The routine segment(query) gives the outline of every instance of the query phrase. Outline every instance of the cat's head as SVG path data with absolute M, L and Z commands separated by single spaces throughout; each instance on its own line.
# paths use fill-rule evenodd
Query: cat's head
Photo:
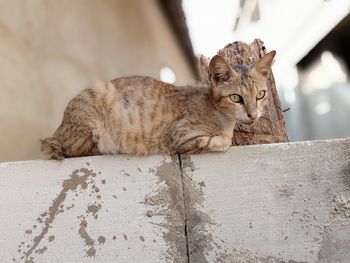
M 211 89 L 212 99 L 217 109 L 233 116 L 236 120 L 247 124 L 251 124 L 257 120 L 263 113 L 264 109 L 268 102 L 268 90 L 266 84 L 267 80 L 276 51 L 271 51 L 252 65 L 229 65 L 227 61 L 222 57 L 218 55 L 214 56 L 211 60 L 209 66 Z

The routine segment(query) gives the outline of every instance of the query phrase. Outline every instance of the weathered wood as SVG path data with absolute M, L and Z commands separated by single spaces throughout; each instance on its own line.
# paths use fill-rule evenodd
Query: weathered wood
M 179 166 L 169 158 L 158 156 L 142 158 L 119 155 L 114 157 L 110 156 L 70 159 L 61 162 L 55 161 L 34 161 L 0 164 L 0 246 L 1 250 L 0 262 L 63 262 L 67 263 L 86 262 L 187 262 L 184 228 L 183 197 Z M 165 182 L 166 175 L 172 179 Z
M 278 96 L 272 71 L 268 80 L 269 97 L 268 95 L 269 102 L 266 108 L 266 114 L 260 118 L 258 122 L 251 126 L 240 123 L 236 125 L 233 135 L 233 145 L 242 145 L 267 143 L 288 142 L 288 137 L 285 125 L 284 116 L 281 108 L 281 104 Z M 257 38 L 251 45 L 241 42 L 236 42 L 229 44 L 222 49 L 218 51 L 218 54 L 225 58 L 230 64 L 252 64 L 260 58 L 267 52 L 262 41 Z M 202 82 L 209 84 L 209 70 L 208 72 L 209 59 L 202 55 L 198 58 L 198 70 Z
M 228 153 L 182 156 L 183 172 L 184 170 L 188 243 L 190 254 L 190 262 L 322 262 L 349 262 L 350 256 L 350 139 L 346 140 L 323 141 L 243 147 L 233 147 Z

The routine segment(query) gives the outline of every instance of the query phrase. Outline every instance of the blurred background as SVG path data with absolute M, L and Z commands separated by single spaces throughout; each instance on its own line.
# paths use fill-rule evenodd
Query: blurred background
M 295 0 L 291 1 L 271 0 L 147 0 L 106 0 L 102 1 L 86 0 L 25 0 L 0 0 L 0 161 L 9 161 L 41 158 L 39 139 L 51 135 L 60 123 L 66 106 L 70 99 L 83 89 L 92 85 L 99 80 L 107 80 L 127 75 L 148 75 L 177 85 L 192 84 L 196 79 L 196 55 L 203 54 L 210 57 L 227 44 L 238 40 L 250 43 L 256 38 L 263 39 L 268 50 L 276 49 L 277 55 L 273 70 L 283 109 L 290 108 L 285 114 L 288 131 L 291 141 L 337 138 L 350 136 L 350 85 L 349 78 L 350 56 L 350 0 Z

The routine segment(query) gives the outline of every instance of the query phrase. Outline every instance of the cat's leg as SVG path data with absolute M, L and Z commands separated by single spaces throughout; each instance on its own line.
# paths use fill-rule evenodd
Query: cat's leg
M 211 152 L 216 152 L 227 151 L 232 144 L 232 138 L 227 135 L 216 135 L 212 136 L 199 134 L 200 132 L 197 133 L 192 131 L 192 136 L 188 136 L 180 137 L 177 139 L 173 137 L 167 141 L 173 142 L 167 146 L 170 154 L 194 153 Z
M 182 148 L 185 149 L 187 148 L 187 153 L 191 153 L 212 152 L 218 152 L 227 151 L 229 147 L 230 147 L 232 143 L 232 139 L 229 136 L 225 135 L 219 135 L 215 136 L 203 136 L 195 138 L 189 141 L 184 144 L 182 144 Z
M 104 153 L 100 150 L 99 143 L 101 137 L 99 133 L 96 132 L 95 126 L 90 123 L 81 122 L 77 121 L 72 121 L 70 122 L 65 122 L 61 128 L 56 132 L 60 139 L 64 153 L 65 157 L 78 157 L 96 155 L 100 155 Z
M 118 153 L 118 151 L 117 147 L 112 138 L 108 130 L 100 125 L 97 126 L 97 127 L 92 130 L 93 137 L 93 141 L 97 144 L 98 151 L 102 154 L 114 154 Z
M 101 127 L 99 126 L 93 128 L 89 127 L 82 133 L 76 132 L 77 137 L 76 135 L 74 140 L 70 139 L 66 141 L 65 146 L 66 157 L 77 157 L 84 156 L 99 155 L 116 154 L 118 151 L 116 146 L 107 130 L 99 128 Z M 88 129 L 92 129 L 89 133 Z
M 72 133 L 64 134 L 61 135 L 62 146 L 64 153 L 65 157 L 79 157 L 83 156 L 96 155 L 100 154 L 97 148 L 97 144 L 94 142 L 93 137 L 89 131 L 88 132 L 88 128 L 84 128 L 86 129 L 75 129 L 73 135 Z
M 210 137 L 207 149 L 209 150 L 207 151 L 219 151 L 217 152 L 223 151 L 227 151 L 228 149 L 232 144 L 232 137 L 228 136 L 229 135 L 221 134 L 223 135 L 214 136 Z

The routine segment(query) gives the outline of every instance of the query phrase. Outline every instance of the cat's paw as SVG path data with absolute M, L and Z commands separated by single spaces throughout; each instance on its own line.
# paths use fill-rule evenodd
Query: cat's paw
M 232 139 L 230 136 L 224 135 L 218 135 L 220 136 L 216 136 L 212 137 L 208 146 L 209 150 L 212 151 L 227 151 L 228 149 L 232 144 Z

